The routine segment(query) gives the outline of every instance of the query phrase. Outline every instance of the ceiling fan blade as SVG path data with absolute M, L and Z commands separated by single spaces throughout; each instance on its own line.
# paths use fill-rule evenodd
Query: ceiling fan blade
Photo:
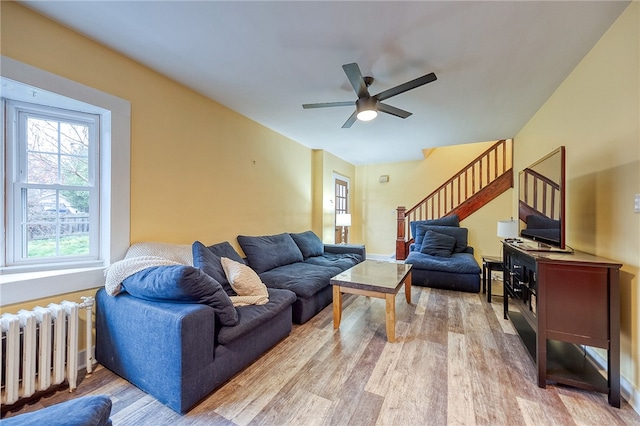
M 321 108 L 330 107 L 352 106 L 355 105 L 355 101 L 346 101 L 344 102 L 334 102 L 322 103 L 304 104 L 302 105 L 303 109 Z
M 350 63 L 342 66 L 344 71 L 348 78 L 351 84 L 358 96 L 357 98 L 370 97 L 366 84 L 357 63 Z
M 357 119 L 357 111 L 354 111 L 353 113 L 347 120 L 343 125 L 342 128 L 350 128 L 354 123 Z
M 405 92 L 436 80 L 437 78 L 433 72 L 405 83 L 384 91 L 374 96 L 376 98 L 381 101 Z
M 412 115 L 412 113 L 392 106 L 381 102 L 379 102 L 378 105 L 378 111 L 384 112 L 404 119 Z

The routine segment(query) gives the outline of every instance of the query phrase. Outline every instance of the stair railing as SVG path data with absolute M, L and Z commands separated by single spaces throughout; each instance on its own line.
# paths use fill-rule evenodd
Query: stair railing
M 411 239 L 409 232 L 409 223 L 413 221 L 435 219 L 445 216 L 453 211 L 507 172 L 512 172 L 512 140 L 500 140 L 477 157 L 457 173 L 410 209 L 403 206 L 397 207 L 397 226 L 396 259 L 401 260 L 406 257 Z
M 523 184 L 520 189 L 519 212 L 519 218 L 526 222 L 526 216 L 532 214 L 545 216 L 552 219 L 559 219 L 560 215 L 559 207 L 561 202 L 560 185 L 548 178 L 529 168 L 522 170 Z

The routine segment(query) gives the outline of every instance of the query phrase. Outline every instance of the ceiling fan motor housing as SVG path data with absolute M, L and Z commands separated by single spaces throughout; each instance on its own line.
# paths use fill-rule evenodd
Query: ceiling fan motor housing
M 359 98 L 356 102 L 356 109 L 359 120 L 367 121 L 373 119 L 377 115 L 378 107 L 378 100 L 374 97 L 365 97 Z

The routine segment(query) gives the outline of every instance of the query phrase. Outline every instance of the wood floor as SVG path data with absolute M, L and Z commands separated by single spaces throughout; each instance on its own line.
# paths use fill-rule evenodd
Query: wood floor
M 387 343 L 385 332 L 385 301 L 378 299 L 345 295 L 342 322 L 339 331 L 333 331 L 331 305 L 303 326 L 295 326 L 291 335 L 185 415 L 179 415 L 109 371 L 99 366 L 90 377 L 83 378 L 73 397 L 88 394 L 107 394 L 113 401 L 111 420 L 116 425 L 456 425 L 639 425 L 640 417 L 624 400 L 620 409 L 609 407 L 605 394 L 552 385 L 542 390 L 535 383 L 534 366 L 508 321 L 503 320 L 501 298 L 494 296 L 494 303 L 488 304 L 482 294 L 471 294 L 413 287 L 411 305 L 407 305 L 403 293 L 396 298 L 396 343 Z M 6 415 L 12 416 L 56 403 L 69 398 L 69 393 L 62 391 Z

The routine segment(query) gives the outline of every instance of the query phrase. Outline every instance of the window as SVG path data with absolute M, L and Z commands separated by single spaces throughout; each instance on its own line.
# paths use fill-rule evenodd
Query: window
M 84 261 L 95 261 L 100 258 L 99 249 L 99 149 L 100 119 L 98 115 L 15 101 L 6 101 L 6 136 L 7 140 L 6 183 L 7 192 L 6 215 L 7 220 L 6 239 L 6 266 L 54 264 L 67 265 Z
M 122 258 L 130 244 L 130 174 L 131 106 L 129 101 L 20 62 L 5 56 L 0 56 L 0 93 L 3 99 L 0 99 L 0 137 L 2 144 L 0 151 L 0 174 L 3 178 L 3 183 L 0 187 L 0 198 L 3 202 L 0 212 L 0 230 L 3 242 L 0 246 L 0 305 L 13 304 L 97 288 L 104 284 L 104 267 Z M 10 182 L 6 168 L 10 149 L 5 120 L 5 104 L 4 99 L 58 108 L 64 111 L 78 111 L 99 116 L 99 152 L 93 153 L 98 157 L 99 169 L 94 171 L 94 179 L 99 179 L 99 196 L 97 212 L 91 205 L 89 210 L 99 215 L 99 259 L 69 262 L 30 264 L 7 266 L 8 227 L 7 206 L 12 199 L 8 194 Z

